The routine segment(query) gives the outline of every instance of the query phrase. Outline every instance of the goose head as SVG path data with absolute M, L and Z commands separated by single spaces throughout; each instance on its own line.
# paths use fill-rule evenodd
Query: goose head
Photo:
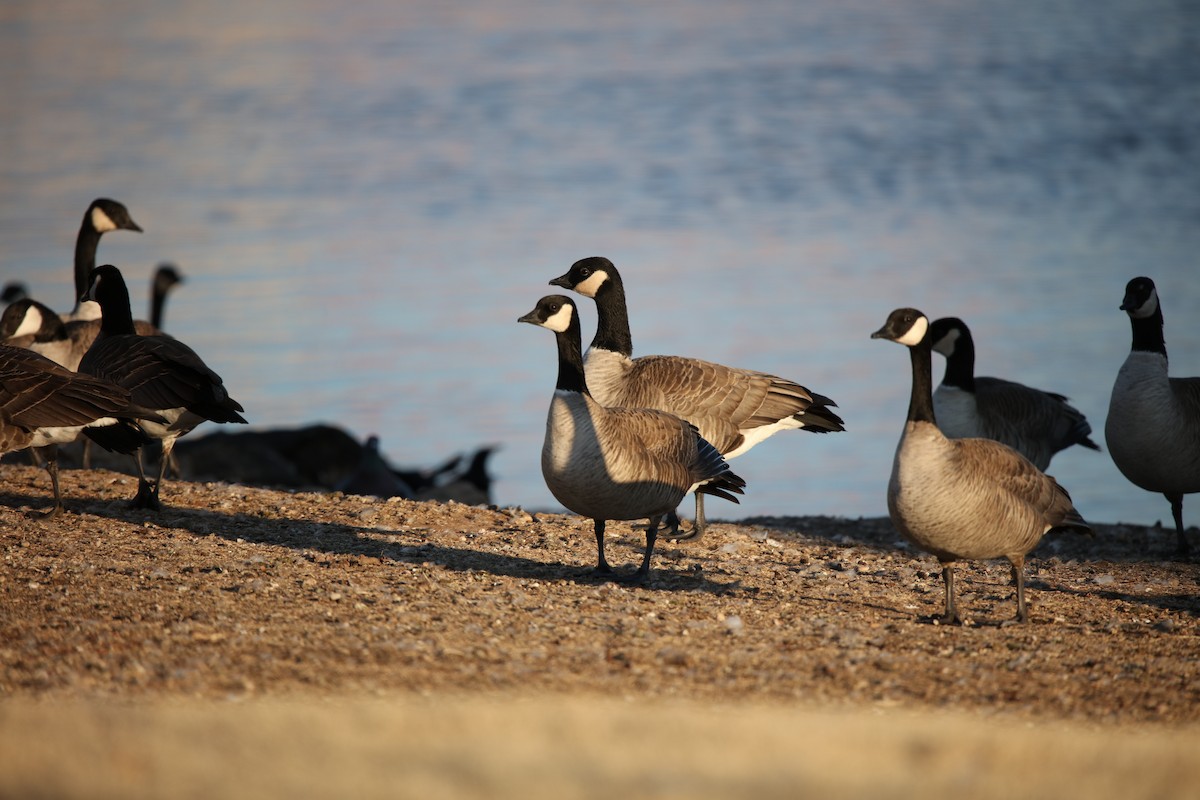
M 120 229 L 143 232 L 142 228 L 133 221 L 126 207 L 119 202 L 108 198 L 98 198 L 91 203 L 85 218 L 85 224 L 89 224 L 98 234 Z
M 884 325 L 878 330 L 871 334 L 871 339 L 886 339 L 910 347 L 914 347 L 926 340 L 930 327 L 929 319 L 919 310 L 912 308 L 900 308 L 891 312 Z
M 1122 304 L 1118 307 L 1125 312 L 1133 319 L 1143 319 L 1153 316 L 1158 309 L 1159 303 L 1157 292 L 1154 282 L 1149 277 L 1137 277 L 1128 282 Z
M 572 326 L 572 322 L 578 328 L 578 320 L 575 305 L 571 299 L 562 295 L 551 295 L 542 298 L 532 311 L 518 318 L 518 322 L 524 322 L 546 328 L 556 333 L 566 333 Z
M 930 326 L 929 337 L 933 350 L 947 357 L 953 355 L 960 341 L 969 340 L 971 335 L 966 325 L 961 319 L 954 317 L 945 317 L 933 321 Z
M 574 291 L 585 297 L 594 298 L 605 284 L 616 279 L 617 275 L 615 267 L 609 259 L 603 257 L 596 256 L 582 259 L 574 263 L 568 272 L 548 282 L 550 284 Z

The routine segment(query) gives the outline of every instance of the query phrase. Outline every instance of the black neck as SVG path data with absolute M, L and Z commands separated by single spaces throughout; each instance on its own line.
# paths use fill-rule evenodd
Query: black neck
M 932 350 L 928 335 L 922 342 L 909 348 L 912 368 L 912 386 L 908 419 L 912 422 L 924 422 L 935 423 L 932 396 Z
M 104 275 L 98 284 L 95 299 L 101 307 L 101 332 L 107 335 L 136 334 L 131 311 L 128 291 L 123 279 L 119 273 L 113 271 Z
M 159 287 L 157 282 L 152 290 L 151 305 L 150 322 L 152 326 L 158 329 L 162 329 L 162 320 L 166 297 L 167 292 Z
M 951 354 L 946 357 L 946 367 L 942 383 L 947 386 L 955 387 L 970 392 L 975 392 L 974 366 L 975 356 L 973 341 L 970 336 L 960 333 L 954 344 Z
M 556 388 L 558 390 L 589 394 L 584 374 L 581 341 L 581 330 L 577 313 L 573 313 L 568 330 L 556 334 L 559 367 Z
M 96 253 L 101 234 L 91 225 L 91 208 L 82 223 L 76 240 L 75 257 L 75 297 L 77 302 L 87 290 L 89 277 L 92 269 L 96 266 L 95 261 Z
M 1158 353 L 1167 357 L 1163 328 L 1164 323 L 1161 306 L 1157 306 L 1153 315 L 1142 318 L 1130 318 L 1132 330 L 1132 350 Z
M 597 310 L 597 331 L 591 344 L 591 348 L 608 350 L 631 357 L 633 350 L 624 288 L 619 276 L 611 273 L 597 293 L 595 299 Z

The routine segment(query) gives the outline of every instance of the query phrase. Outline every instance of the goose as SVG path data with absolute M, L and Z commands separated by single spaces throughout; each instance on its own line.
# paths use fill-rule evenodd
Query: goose
M 761 372 L 730 367 L 693 358 L 662 355 L 634 357 L 623 280 L 613 263 L 605 257 L 590 257 L 575 262 L 567 273 L 548 282 L 594 299 L 598 313 L 597 332 L 586 354 L 585 371 L 593 398 L 602 405 L 654 408 L 674 414 L 697 426 L 702 437 L 712 443 L 727 460 L 737 457 L 781 430 L 796 429 L 819 433 L 844 431 L 843 420 L 831 410 L 837 403 L 792 381 Z M 681 539 L 702 537 L 705 525 L 702 493 L 695 496 L 695 521 L 691 534 L 679 534 L 675 512 L 671 511 L 674 533 L 667 535 Z
M 1083 414 L 1069 404 L 1066 397 L 995 377 L 977 377 L 974 373 L 975 348 L 971 331 L 960 318 L 948 317 L 932 321 L 930 336 L 933 350 L 947 357 L 944 378 L 933 394 L 934 411 L 940 428 L 950 438 L 987 438 L 1002 442 L 1021 453 L 1042 471 L 1046 470 L 1054 454 L 1075 444 L 1095 450 L 1101 449 L 1090 439 L 1091 427 Z
M 1169 377 L 1167 356 L 1163 331 L 1164 319 L 1156 286 L 1149 277 L 1136 277 L 1128 282 L 1120 309 L 1129 314 L 1132 330 L 1132 349 L 1118 372 L 1112 391 L 1105 428 L 1105 437 L 1111 457 L 1121 473 L 1133 484 L 1148 491 L 1162 493 L 1170 504 L 1177 535 L 1177 555 L 1186 558 L 1190 553 L 1182 516 L 1183 495 L 1200 492 L 1200 377 Z
M 0 316 L 0 340 L 5 344 L 31 350 L 72 371 L 77 371 L 82 358 L 100 331 L 100 319 L 63 321 L 62 317 L 40 302 L 26 298 L 10 304 Z M 32 455 L 35 464 L 40 464 L 43 457 L 46 461 L 45 466 L 54 479 L 57 474 L 58 446 L 67 442 L 60 442 L 47 447 L 34 447 Z M 160 332 L 142 320 L 135 320 L 135 329 L 139 335 L 155 334 Z M 85 438 L 82 443 L 82 463 L 85 468 L 89 468 L 91 459 L 90 438 Z M 114 441 L 106 449 L 127 454 L 133 453 L 130 445 Z
M 175 265 L 164 262 L 157 267 L 153 275 L 151 283 L 151 296 L 149 324 L 161 331 L 167 296 L 174 287 L 184 282 L 184 278 Z
M 116 230 L 127 230 L 141 233 L 143 229 L 133 221 L 127 208 L 120 202 L 107 198 L 98 198 L 92 201 L 84 215 L 77 235 L 74 260 L 75 308 L 64 318 L 74 320 L 84 320 L 97 319 L 100 315 L 100 308 L 94 303 L 83 300 L 91 271 L 96 267 L 96 252 L 100 238 L 105 233 Z
M 940 623 L 962 624 L 955 600 L 953 565 L 957 560 L 1006 558 L 1011 564 L 1017 602 L 1017 623 L 1028 621 L 1024 589 L 1024 561 L 1046 532 L 1058 528 L 1090 533 L 1089 526 L 1075 509 L 1066 490 L 1013 449 L 995 440 L 981 438 L 949 439 L 937 426 L 932 396 L 930 323 L 927 317 L 913 307 L 894 310 L 884 325 L 870 336 L 908 346 L 912 370 L 911 396 L 907 420 L 894 457 L 887 497 L 890 518 L 903 537 L 917 547 L 936 556 L 942 566 L 946 607 Z
M 0 344 L 0 453 L 28 448 L 43 448 L 51 452 L 60 444 L 73 442 L 85 428 L 111 427 L 110 443 L 114 448 L 129 454 L 148 440 L 132 422 L 135 417 L 157 417 L 151 410 L 132 405 L 129 391 L 106 380 L 78 374 L 30 350 Z M 46 466 L 52 482 L 54 505 L 45 516 L 54 518 L 63 512 L 56 458 L 49 458 Z
M 9 305 L 0 316 L 0 340 L 7 344 L 32 350 L 73 371 L 77 371 L 80 361 L 100 332 L 101 319 L 65 321 L 45 304 L 26 297 Z M 142 320 L 134 320 L 135 331 L 140 335 L 153 335 L 162 333 L 158 328 Z
M 152 487 L 146 479 L 139 448 L 136 457 L 139 479 L 138 491 L 133 501 L 135 507 L 155 509 L 160 508 L 159 491 L 175 440 L 206 420 L 222 423 L 247 423 L 239 413 L 245 409 L 228 394 L 219 375 L 209 368 L 193 350 L 178 340 L 166 335 L 139 336 L 135 330 L 130 309 L 128 290 L 120 271 L 111 264 L 94 269 L 85 297 L 98 303 L 102 310 L 100 333 L 81 361 L 78 371 L 107 379 L 129 389 L 135 403 L 154 410 L 165 422 L 140 420 L 142 428 L 152 437 L 161 440 L 162 454 L 157 482 Z M 89 437 L 102 443 L 99 431 Z
M 605 556 L 604 535 L 606 521 L 649 518 L 644 559 L 633 579 L 640 581 L 648 577 L 659 521 L 691 491 L 714 495 L 737 503 L 736 494 L 742 494 L 746 482 L 733 473 L 717 449 L 701 437 L 694 425 L 666 412 L 642 408 L 606 408 L 591 396 L 583 367 L 579 318 L 576 306 L 567 296 L 553 295 L 541 298 L 534 309 L 517 320 L 549 329 L 556 334 L 559 367 L 555 391 L 550 406 L 541 458 L 543 476 L 552 495 L 569 510 L 593 520 L 598 552 L 596 572 L 604 576 L 613 574 Z

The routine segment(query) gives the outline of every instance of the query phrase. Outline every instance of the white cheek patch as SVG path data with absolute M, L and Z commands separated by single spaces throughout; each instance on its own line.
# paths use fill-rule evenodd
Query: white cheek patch
M 547 328 L 557 333 L 561 333 L 567 331 L 570 325 L 572 319 L 574 307 L 570 305 L 563 305 L 559 310 L 545 320 L 542 326 Z
M 923 340 L 928 330 L 929 322 L 926 317 L 922 316 L 917 319 L 906 333 L 894 341 L 903 345 L 911 347 L 915 346 Z
M 116 230 L 117 226 L 105 212 L 99 207 L 95 207 L 92 211 L 91 223 L 93 228 L 100 233 Z
M 1140 319 L 1147 318 L 1153 316 L 1158 309 L 1159 302 L 1156 288 L 1150 294 L 1146 301 L 1139 307 L 1128 312 L 1131 318 Z
M 42 315 L 37 307 L 31 305 L 27 310 L 21 322 L 12 335 L 14 337 L 34 334 L 41 328 L 43 321 Z
M 934 350 L 948 357 L 955 351 L 957 341 L 961 338 L 961 331 L 956 328 L 952 328 L 942 337 L 932 344 Z
M 573 290 L 585 297 L 594 298 L 602 285 L 608 280 L 608 276 L 606 272 L 602 270 L 595 271 L 586 279 L 575 286 Z

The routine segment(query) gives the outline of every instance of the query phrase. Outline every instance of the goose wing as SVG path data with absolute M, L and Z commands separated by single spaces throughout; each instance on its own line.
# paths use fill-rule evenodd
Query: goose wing
M 669 411 L 697 425 L 702 435 L 722 452 L 730 452 L 741 443 L 743 432 L 835 404 L 828 398 L 815 394 L 799 384 L 764 373 L 730 367 L 702 360 L 673 356 L 648 356 L 634 360 L 626 381 L 622 405 L 657 408 Z M 840 424 L 840 419 L 825 409 L 826 413 Z
M 976 377 L 976 396 L 980 409 L 981 423 L 987 436 L 1014 446 L 1016 442 L 1033 447 L 1032 440 L 1045 443 L 1041 446 L 1051 448 L 1050 455 L 1075 443 L 1099 451 L 1099 446 L 1090 439 L 1091 427 L 1084 415 L 1068 403 L 1065 396 L 1002 379 Z M 1030 452 L 1023 447 L 1021 452 Z
M 30 429 L 48 427 L 69 427 L 88 424 L 102 417 L 120 414 L 129 408 L 130 396 L 128 391 L 110 382 L 77 374 L 31 351 L 0 345 L 0 416 L 16 425 Z
M 80 370 L 112 381 L 128 389 L 137 405 L 158 409 L 187 408 L 217 422 L 246 422 L 237 412 L 244 409 L 228 395 L 219 375 L 206 366 L 197 354 L 184 343 L 167 336 L 120 335 L 99 338 L 81 361 Z
M 1046 525 L 1086 528 L 1086 523 L 1074 508 L 1068 493 L 1055 479 L 1042 472 L 1027 459 L 1011 448 L 990 439 L 951 440 L 955 449 L 956 469 L 962 474 L 978 476 L 979 480 L 999 491 L 1005 500 L 1026 508 L 1039 515 Z

